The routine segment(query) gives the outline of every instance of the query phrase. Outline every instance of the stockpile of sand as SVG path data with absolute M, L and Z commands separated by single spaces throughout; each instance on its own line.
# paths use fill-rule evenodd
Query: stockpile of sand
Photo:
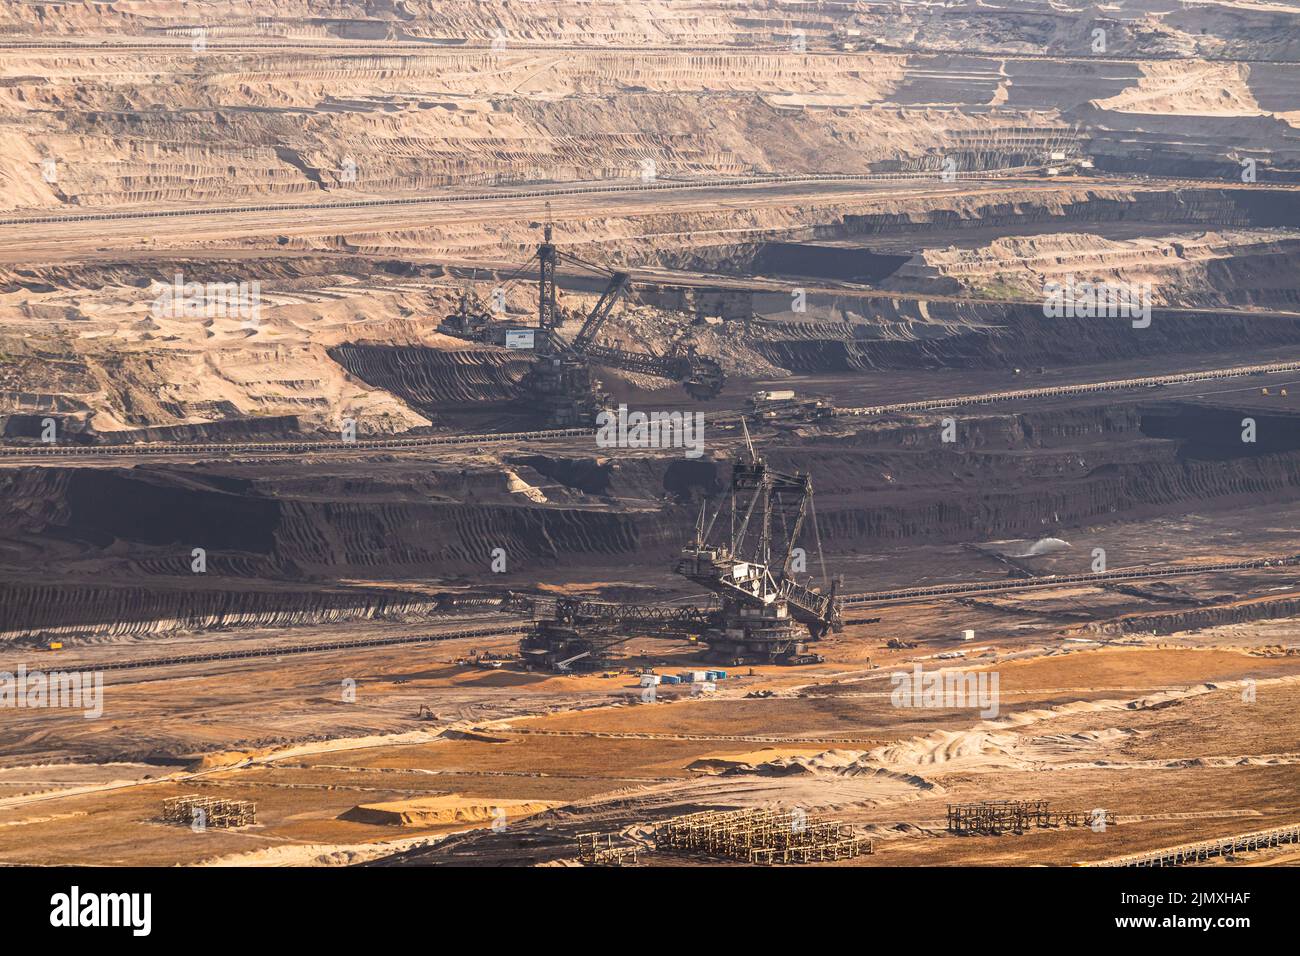
M 554 802 L 514 800 L 493 800 L 461 796 L 457 794 L 446 794 L 439 796 L 359 805 L 343 813 L 339 819 L 363 823 L 396 826 L 432 826 L 462 823 L 473 824 L 503 822 L 511 822 L 560 805 Z
M 825 747 L 800 747 L 762 748 L 758 750 L 740 753 L 718 754 L 704 756 L 690 763 L 686 769 L 703 773 L 754 772 L 757 768 L 769 765 L 775 762 L 800 757 L 814 756 L 825 753 Z

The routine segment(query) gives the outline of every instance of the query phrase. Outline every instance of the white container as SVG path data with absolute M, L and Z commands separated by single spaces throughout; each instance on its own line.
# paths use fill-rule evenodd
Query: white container
M 647 674 L 641 676 L 640 686 L 645 687 L 652 686 L 656 686 L 660 684 L 660 676 L 658 675 Z

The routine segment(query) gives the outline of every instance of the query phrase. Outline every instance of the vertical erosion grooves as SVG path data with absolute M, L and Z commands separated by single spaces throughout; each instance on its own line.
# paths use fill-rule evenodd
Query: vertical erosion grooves
M 141 442 L 203 443 L 226 441 L 291 440 L 300 437 L 303 428 L 297 415 L 269 415 L 249 418 L 234 417 L 210 422 L 183 425 L 153 426 L 123 431 L 97 433 L 97 438 L 105 444 L 120 445 Z
M 302 480 L 297 470 L 233 464 L 251 479 L 190 467 L 0 469 L 0 561 L 30 588 L 0 607 L 0 631 L 30 633 L 36 629 L 103 621 L 113 634 L 243 622 L 281 624 L 329 613 L 364 615 L 385 612 L 368 595 L 355 608 L 352 594 L 317 606 L 302 582 L 277 589 L 267 582 L 458 578 L 488 583 L 496 548 L 507 555 L 506 580 L 608 581 L 666 570 L 693 526 L 700 497 L 717 493 L 726 465 L 713 460 L 568 457 L 531 453 L 512 456 L 513 467 L 542 501 L 510 491 L 505 469 L 490 463 L 467 475 L 458 463 L 413 462 L 370 475 L 371 463 L 337 463 L 325 478 Z M 1259 433 L 1291 436 L 1257 448 L 1239 442 L 1241 411 L 1225 408 L 1222 441 L 1191 426 L 1176 403 L 1099 403 L 962 419 L 960 451 L 947 450 L 923 418 L 872 423 L 858 432 L 772 447 L 774 466 L 807 468 L 818 477 L 818 525 L 829 550 L 843 553 L 888 542 L 949 542 L 1037 535 L 1047 531 L 1163 515 L 1300 501 L 1300 432 L 1284 414 L 1259 414 Z M 205 547 L 210 577 L 189 574 L 190 548 Z M 91 579 L 108 589 L 102 595 L 86 591 Z M 242 592 L 233 578 L 257 578 Z
M 818 518 L 823 541 L 834 547 L 851 547 L 855 542 L 923 540 L 961 541 L 995 537 L 1028 536 L 1055 528 L 1067 528 L 1100 521 L 1134 520 L 1155 515 L 1185 513 L 1189 502 L 1226 508 L 1265 501 L 1295 501 L 1300 498 L 1300 456 L 1294 453 L 1228 461 L 1152 461 L 1104 465 L 1078 477 L 1066 476 L 1049 482 L 1031 480 L 1009 468 L 1002 482 L 994 475 L 951 487 L 873 494 L 867 507 L 819 494 Z
M 506 403 L 516 401 L 525 393 L 519 384 L 532 365 L 530 356 L 512 350 L 489 348 L 463 348 L 443 350 L 419 346 L 403 346 L 344 344 L 327 350 L 330 357 L 353 375 L 370 386 L 387 391 L 423 413 L 436 413 L 438 406 L 453 403 Z
M 1262 620 L 1295 618 L 1300 615 L 1300 595 L 1276 598 L 1263 598 L 1214 606 L 1126 616 L 1117 621 L 1094 626 L 1095 630 L 1110 633 L 1150 633 L 1166 635 L 1178 632 Z
M 1300 430 L 1294 416 L 1221 408 L 1202 421 L 1205 409 L 1189 402 L 1133 402 L 962 417 L 957 452 L 941 445 L 934 419 L 883 422 L 847 436 L 822 439 L 796 453 L 783 449 L 772 454 L 773 466 L 806 468 L 817 476 L 819 521 L 823 538 L 833 550 L 870 546 L 873 542 L 911 540 L 958 541 L 1039 534 L 1048 529 L 1129 520 L 1210 507 L 1219 509 L 1300 500 Z M 1240 419 L 1254 414 L 1259 434 L 1270 434 L 1270 446 L 1242 443 Z
M 184 551 L 187 564 L 191 547 L 253 555 L 271 555 L 280 518 L 280 502 L 257 495 L 251 481 L 240 478 L 182 470 L 139 468 L 54 468 L 26 467 L 0 471 L 0 538 L 15 541 L 31 534 L 66 543 L 69 548 L 104 548 L 119 540 L 154 546 L 175 546 L 178 557 Z
M 658 513 L 633 514 L 594 508 L 537 507 L 490 503 L 372 504 L 289 502 L 275 545 L 281 561 L 309 573 L 376 573 L 382 570 L 415 571 L 432 574 L 489 574 L 495 548 L 505 551 L 509 572 L 539 567 L 591 568 L 605 566 L 611 556 L 636 554 L 639 561 L 663 551 L 675 540 Z
M 163 578 L 159 586 L 98 586 L 82 584 L 3 583 L 0 592 L 0 641 L 35 636 L 68 636 L 87 635 L 120 637 L 141 636 L 175 631 L 233 627 L 273 627 L 372 619 L 380 616 L 417 614 L 437 610 L 437 598 L 392 591 L 358 591 L 262 590 L 183 587 Z
M 412 474 L 391 473 L 376 481 L 361 472 L 349 472 L 329 480 L 279 483 L 274 473 L 253 480 L 192 469 L 24 467 L 0 471 L 0 564 L 56 578 L 104 572 L 169 577 L 190 573 L 192 548 L 204 548 L 208 574 L 291 580 L 358 576 L 480 574 L 491 568 L 494 548 L 506 551 L 511 572 L 539 566 L 605 567 L 610 556 L 634 554 L 658 561 L 677 547 L 689 523 L 688 506 L 669 503 L 630 510 L 616 507 L 604 494 L 612 480 L 609 470 L 589 458 L 574 462 L 529 455 L 529 460 L 602 496 L 590 502 L 576 486 L 573 504 L 520 502 L 503 489 L 504 474 L 487 469 L 487 482 L 416 462 Z M 686 499 L 716 478 L 714 466 L 653 463 L 631 469 L 626 482 L 637 501 L 658 501 L 668 489 Z M 425 500 L 430 471 L 450 482 L 459 500 Z

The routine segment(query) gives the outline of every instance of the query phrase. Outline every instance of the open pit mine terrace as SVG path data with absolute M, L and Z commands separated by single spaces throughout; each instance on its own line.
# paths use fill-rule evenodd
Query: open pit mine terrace
M 754 425 L 749 441 L 769 464 L 814 475 L 820 541 L 842 585 L 842 628 L 812 645 L 823 661 L 805 666 L 704 664 L 690 640 L 632 633 L 602 670 L 524 671 L 510 662 L 533 622 L 517 601 L 571 595 L 614 606 L 703 603 L 668 573 L 706 502 L 729 482 L 731 457 L 747 455 L 746 429 L 719 429 L 720 445 L 695 462 L 674 451 L 594 456 L 589 433 L 444 445 L 347 449 L 193 447 L 131 456 L 16 457 L 4 466 L 7 555 L 22 554 L 0 590 L 7 640 L 0 671 L 56 667 L 104 675 L 104 715 L 16 709 L 6 722 L 0 850 L 6 862 L 456 865 L 486 863 L 874 865 L 1286 861 L 1296 755 L 1292 727 L 1300 667 L 1289 622 L 1300 611 L 1294 414 L 1279 394 L 1295 373 L 1282 362 L 1212 369 L 1157 389 L 1124 365 L 1122 387 L 1009 394 L 973 387 L 934 407 L 845 406 L 859 412 L 789 429 Z M 893 706 L 891 675 L 920 668 L 999 676 L 999 713 Z M 649 704 L 638 670 L 665 674 L 725 669 L 706 693 L 661 682 Z M 808 836 L 793 842 L 774 836 L 770 807 L 807 813 Z M 172 821 L 179 805 L 222 820 L 200 833 Z M 487 542 L 507 550 L 509 572 L 487 577 Z M 1240 442 L 1244 415 L 1258 420 L 1264 448 Z M 207 573 L 191 573 L 191 541 L 207 543 Z M 960 421 L 959 449 L 938 436 L 945 416 Z M 1109 570 L 1093 570 L 1095 548 L 1105 549 Z
M 1248 4 L 964 7 L 868 3 L 777 8 L 730 2 L 330 5 L 302 0 L 268 15 L 190 3 L 206 34 L 151 7 L 10 5 L 0 18 L 0 506 L 0 679 L 80 674 L 99 689 L 70 707 L 7 706 L 0 724 L 0 863 L 118 865 L 994 866 L 1027 864 L 1238 868 L 1298 863 L 1300 616 L 1300 45 L 1294 10 Z M 595 412 L 619 406 L 703 415 L 703 453 L 598 444 Z M 1079 279 L 1149 290 L 1143 316 L 1047 315 L 1044 289 Z M 180 282 L 256 284 L 258 316 L 157 307 Z M 926 697 L 933 674 L 969 695 Z
M 1 462 L 3 672 L 57 668 L 103 675 L 103 714 L 16 709 L 5 725 L 0 784 L 0 859 L 16 863 L 485 863 L 873 865 L 1289 861 L 1297 749 L 1291 727 L 1300 662 L 1289 624 L 1300 610 L 1296 318 L 1283 308 L 1156 306 L 1149 328 L 1113 320 L 1047 320 L 1035 304 L 811 283 L 812 317 L 754 312 L 719 335 L 705 321 L 697 346 L 720 359 L 730 384 L 715 398 L 693 404 L 669 382 L 602 365 L 612 398 L 705 413 L 708 453 L 693 460 L 677 449 L 601 450 L 588 423 L 556 428 L 529 419 L 528 364 L 502 348 L 440 331 L 403 345 L 358 341 L 349 329 L 303 367 L 343 366 L 351 382 L 427 424 L 343 442 L 271 397 L 272 415 L 170 425 L 152 411 L 138 429 L 96 428 L 100 355 L 81 351 L 58 384 L 12 415 Z M 565 598 L 611 608 L 708 609 L 707 595 L 671 572 L 706 506 L 725 495 L 736 462 L 757 456 L 778 473 L 811 475 L 817 505 L 807 524 L 838 584 L 838 625 L 809 644 L 798 665 L 704 661 L 698 641 L 635 621 L 564 668 L 524 670 L 519 647 Z M 998 679 L 998 709 L 894 706 L 892 677 L 922 668 Z M 601 282 L 558 276 L 564 342 L 599 308 Z M 665 322 L 662 299 L 648 296 L 605 318 L 607 348 Z M 716 278 L 717 303 L 762 301 L 764 278 Z M 807 813 L 807 838 L 777 837 L 771 808 Z M 644 688 L 642 670 L 713 678 Z M 138 365 L 111 380 L 121 396 L 143 394 Z M 512 293 L 522 315 L 538 307 L 532 276 Z M 304 259 L 298 275 L 314 282 L 339 263 Z M 874 335 L 866 315 L 891 315 L 901 336 Z M 445 298 L 435 324 L 475 317 Z M 43 418 L 58 418 L 65 441 L 40 441 Z M 215 822 L 200 833 L 175 821 L 199 810 Z M 766 406 L 744 396 L 786 390 L 797 397 Z

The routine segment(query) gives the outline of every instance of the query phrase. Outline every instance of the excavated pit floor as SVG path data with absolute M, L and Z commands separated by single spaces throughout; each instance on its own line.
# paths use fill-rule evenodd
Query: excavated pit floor
M 5 10 L 0 52 L 4 224 L 0 224 L 0 421 L 6 441 L 32 441 L 47 414 L 89 441 L 333 438 L 347 416 L 368 436 L 519 429 L 537 424 L 518 355 L 458 343 L 436 331 L 467 281 L 489 290 L 531 254 L 548 215 L 564 250 L 635 274 L 649 291 L 608 323 L 603 338 L 661 351 L 682 338 L 727 366 L 728 391 L 700 404 L 658 380 L 600 370 L 609 393 L 635 407 L 733 415 L 755 388 L 790 388 L 852 407 L 1296 359 L 1300 55 L 1288 13 L 1232 4 L 1202 12 L 1121 9 L 1107 55 L 1089 55 L 1079 30 L 1090 9 L 801 10 L 809 50 L 789 51 L 785 14 L 702 0 L 550 10 L 458 1 L 409 10 L 307 3 L 275 21 L 198 2 L 190 16 L 223 24 L 201 59 L 161 11 L 100 5 Z M 463 664 L 464 657 L 515 650 L 515 634 L 452 638 L 465 627 L 508 628 L 520 617 L 441 603 L 484 587 L 660 604 L 699 598 L 670 568 L 744 437 L 710 423 L 702 458 L 601 449 L 590 438 L 384 451 L 0 458 L 0 671 L 94 668 L 160 657 L 242 652 L 242 658 L 104 671 L 103 713 L 14 707 L 0 724 L 0 862 L 12 864 L 575 864 L 577 832 L 614 832 L 663 866 L 702 863 L 648 852 L 653 821 L 695 809 L 770 806 L 829 813 L 865 829 L 878 852 L 851 865 L 1069 864 L 1297 821 L 1300 578 L 1294 566 L 854 608 L 816 666 L 735 668 L 707 697 L 665 686 L 651 705 L 628 668 L 699 669 L 695 647 L 635 635 L 611 675 L 560 676 Z M 848 592 L 1090 571 L 1101 548 L 1110 567 L 1300 555 L 1300 373 L 839 421 L 823 429 L 755 430 L 756 447 L 776 465 L 812 471 L 827 562 Z M 1076 144 L 1096 161 L 1079 175 L 722 185 L 735 176 L 876 172 L 971 153 L 985 136 Z M 1076 268 L 1081 276 L 1155 284 L 1152 327 L 1042 320 L 1042 282 Z M 1115 812 L 1116 826 L 959 838 L 942 833 L 945 804 L 993 796 Z M 964 706 L 892 707 L 892 674 L 919 666 L 993 673 L 1001 679 L 998 717 Z M 260 323 L 158 314 L 151 303 L 177 272 L 190 281 L 258 280 L 265 295 Z M 257 801 L 256 827 L 199 833 L 161 823 L 162 800 L 188 792 Z M 697 327 L 662 303 L 702 287 L 755 291 L 753 327 Z M 561 275 L 561 305 L 584 315 L 602 283 Z M 438 641 L 297 653 L 297 645 L 423 637 Z M 509 316 L 532 316 L 537 290 L 525 282 L 505 296 Z M 550 200 L 498 193 L 577 187 Z M 845 50 L 846 24 L 875 43 Z M 1258 162 L 1259 183 L 1242 183 L 1242 159 Z M 955 448 L 940 439 L 944 417 L 958 425 Z

